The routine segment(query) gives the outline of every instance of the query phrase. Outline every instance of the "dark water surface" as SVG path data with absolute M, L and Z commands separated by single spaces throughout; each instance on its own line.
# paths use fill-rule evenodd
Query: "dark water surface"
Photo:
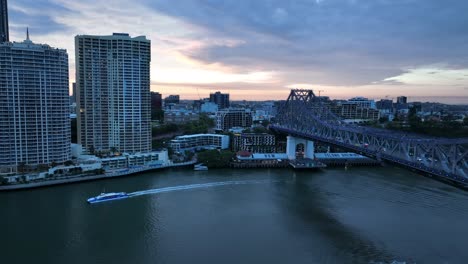
M 214 170 L 202 172 L 187 170 L 166 170 L 130 177 L 59 186 L 16 192 L 0 193 L 0 263 L 45 263 L 49 264 L 128 263 L 136 264 L 161 263 L 390 263 L 395 260 L 410 263 L 468 263 L 468 193 L 394 167 L 373 168 L 329 169 L 319 172 L 295 172 L 291 170 Z M 128 199 L 90 205 L 85 200 L 102 192 L 123 191 L 127 192 L 223 181 L 243 181 L 242 184 L 231 184 L 144 195 Z

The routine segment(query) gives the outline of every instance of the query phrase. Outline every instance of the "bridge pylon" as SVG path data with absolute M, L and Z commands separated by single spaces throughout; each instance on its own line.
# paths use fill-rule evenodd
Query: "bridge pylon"
M 304 158 L 313 159 L 314 159 L 315 150 L 314 147 L 314 143 L 313 141 L 300 138 L 297 138 L 292 136 L 288 136 L 287 139 L 287 155 L 289 160 L 295 160 L 297 155 L 297 149 L 298 145 L 303 145 L 304 153 Z

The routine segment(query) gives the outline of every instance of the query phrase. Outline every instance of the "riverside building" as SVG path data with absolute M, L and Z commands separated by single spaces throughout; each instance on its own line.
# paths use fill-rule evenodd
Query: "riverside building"
M 216 112 L 216 129 L 220 131 L 227 131 L 233 127 L 248 128 L 252 127 L 253 120 L 251 111 L 247 109 L 238 109 L 230 108 L 226 109 Z
M 132 37 L 124 33 L 116 33 L 108 36 L 101 36 L 79 35 L 75 37 L 77 100 L 78 141 L 89 153 L 100 152 L 115 152 L 136 153 L 147 152 L 151 150 L 151 129 L 150 124 L 151 116 L 150 75 L 150 41 L 143 36 Z
M 176 152 L 181 152 L 186 151 L 208 149 L 229 149 L 229 141 L 230 139 L 228 135 L 212 134 L 194 134 L 190 135 L 179 136 L 172 140 L 171 139 L 170 145 L 172 149 Z
M 234 152 L 243 151 L 247 151 L 253 153 L 272 153 L 276 152 L 276 143 L 275 136 L 270 134 L 264 133 L 243 133 L 241 134 L 235 134 L 233 137 L 233 141 L 232 148 Z
M 41 165 L 58 164 L 70 160 L 71 152 L 70 146 L 71 138 L 69 106 L 69 92 L 68 55 L 66 50 L 54 48 L 47 45 L 32 43 L 27 33 L 27 39 L 22 42 L 6 42 L 0 45 L 0 173 L 5 174 L 23 171 L 28 168 L 36 168 Z

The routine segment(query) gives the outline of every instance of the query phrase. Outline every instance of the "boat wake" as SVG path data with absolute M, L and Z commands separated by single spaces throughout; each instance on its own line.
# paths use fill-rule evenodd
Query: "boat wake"
M 234 185 L 257 184 L 268 183 L 273 182 L 270 180 L 247 180 L 243 181 L 235 181 L 215 182 L 198 184 L 182 185 L 180 186 L 166 187 L 154 189 L 139 191 L 128 193 L 128 196 L 132 197 L 145 195 L 162 193 L 175 191 L 195 189 L 201 188 L 205 188 L 221 186 Z

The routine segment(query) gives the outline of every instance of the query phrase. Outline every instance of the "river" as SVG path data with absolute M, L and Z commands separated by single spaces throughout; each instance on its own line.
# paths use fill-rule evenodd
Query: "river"
M 44 263 L 48 264 L 129 263 L 135 264 L 164 263 L 390 263 L 394 261 L 410 263 L 466 263 L 468 256 L 468 192 L 444 184 L 415 174 L 403 169 L 391 167 L 355 167 L 347 170 L 337 168 L 314 172 L 283 169 L 225 170 L 195 171 L 180 169 L 170 169 L 134 176 L 21 191 L 0 193 L 0 263 Z M 132 192 L 156 189 L 153 193 L 115 201 L 90 205 L 85 200 L 102 192 Z M 178 188 L 166 189 L 174 186 L 186 186 Z

